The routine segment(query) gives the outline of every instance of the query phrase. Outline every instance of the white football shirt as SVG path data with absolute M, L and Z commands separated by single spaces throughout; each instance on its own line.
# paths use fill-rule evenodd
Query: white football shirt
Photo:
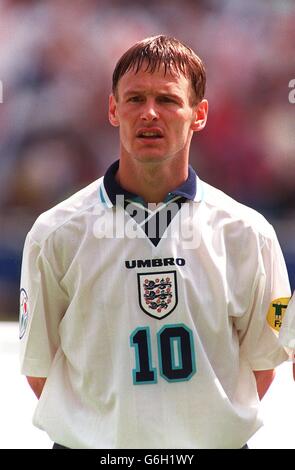
M 175 211 L 169 219 L 166 203 L 145 209 L 135 200 L 126 208 L 120 203 L 114 205 L 115 189 L 114 173 L 117 167 L 113 165 L 111 172 L 39 217 L 27 237 L 23 257 L 21 289 L 21 372 L 27 376 L 48 377 L 34 415 L 34 424 L 47 432 L 53 441 L 71 448 L 184 448 L 241 448 L 262 424 L 258 411 L 259 402 L 253 370 L 271 369 L 288 358 L 280 344 L 272 315 L 273 305 L 281 305 L 280 300 L 291 296 L 286 268 L 274 230 L 260 214 L 238 203 L 220 191 L 201 181 L 190 171 L 190 189 L 181 189 L 170 196 Z M 147 221 L 157 220 L 157 227 L 165 222 L 167 227 L 154 234 L 147 231 Z M 188 197 L 188 202 L 176 207 L 182 195 Z M 152 233 L 156 224 L 150 224 Z

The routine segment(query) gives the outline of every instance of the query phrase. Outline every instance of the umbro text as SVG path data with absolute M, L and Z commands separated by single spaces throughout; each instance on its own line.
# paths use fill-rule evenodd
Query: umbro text
M 160 267 L 167 266 L 184 266 L 185 264 L 185 259 L 181 258 L 154 258 L 156 259 L 134 260 L 129 261 L 129 260 L 125 261 L 125 264 L 126 268 L 130 269 L 139 268 Z

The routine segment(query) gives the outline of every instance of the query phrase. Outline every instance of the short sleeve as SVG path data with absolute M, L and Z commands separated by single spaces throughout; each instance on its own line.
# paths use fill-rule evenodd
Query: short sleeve
M 267 370 L 275 367 L 288 358 L 287 353 L 280 343 L 278 338 L 279 330 L 290 296 L 290 288 L 287 270 L 282 252 L 274 230 L 271 229 L 272 237 L 265 238 L 261 237 L 259 253 L 255 254 L 258 259 L 258 266 L 247 313 L 240 318 L 236 318 L 235 325 L 238 331 L 240 343 L 240 353 L 243 358 L 247 360 L 253 370 Z
M 283 321 L 281 329 L 279 335 L 280 342 L 285 346 L 290 349 L 295 350 L 295 291 L 288 305 Z
M 48 373 L 56 352 L 59 346 L 59 325 L 67 307 L 67 295 L 61 288 L 56 274 L 53 269 L 49 260 L 50 252 L 46 256 L 44 247 L 35 241 L 29 232 L 26 239 L 23 252 L 21 279 L 20 300 L 20 353 L 21 373 L 28 376 L 46 377 Z

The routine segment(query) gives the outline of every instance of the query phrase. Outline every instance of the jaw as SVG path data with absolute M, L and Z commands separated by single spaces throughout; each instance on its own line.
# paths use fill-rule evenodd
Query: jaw
M 154 167 L 158 169 L 162 164 L 166 167 L 170 165 L 174 166 L 177 161 L 179 163 L 176 165 L 188 166 L 189 152 L 186 147 L 182 148 L 177 151 L 165 151 L 156 147 L 151 147 L 146 146 L 139 149 L 134 149 L 130 152 L 121 145 L 120 160 L 121 163 L 125 168 L 129 168 L 130 173 L 135 170 L 136 167 L 141 167 L 150 168 Z

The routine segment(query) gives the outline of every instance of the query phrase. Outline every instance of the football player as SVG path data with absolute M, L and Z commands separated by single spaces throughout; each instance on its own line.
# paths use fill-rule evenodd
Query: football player
M 176 39 L 160 35 L 137 42 L 120 58 L 114 70 L 112 91 L 109 101 L 109 121 L 118 129 L 120 138 L 119 159 L 110 166 L 104 176 L 40 216 L 28 234 L 23 253 L 21 297 L 21 368 L 39 399 L 34 418 L 35 425 L 49 434 L 56 447 L 108 449 L 117 448 L 242 448 L 262 424 L 259 414 L 259 402 L 272 382 L 275 367 L 289 357 L 278 341 L 278 328 L 290 291 L 286 267 L 275 232 L 263 216 L 201 180 L 189 163 L 191 138 L 206 127 L 209 103 L 205 98 L 205 69 L 202 61 L 193 50 Z

